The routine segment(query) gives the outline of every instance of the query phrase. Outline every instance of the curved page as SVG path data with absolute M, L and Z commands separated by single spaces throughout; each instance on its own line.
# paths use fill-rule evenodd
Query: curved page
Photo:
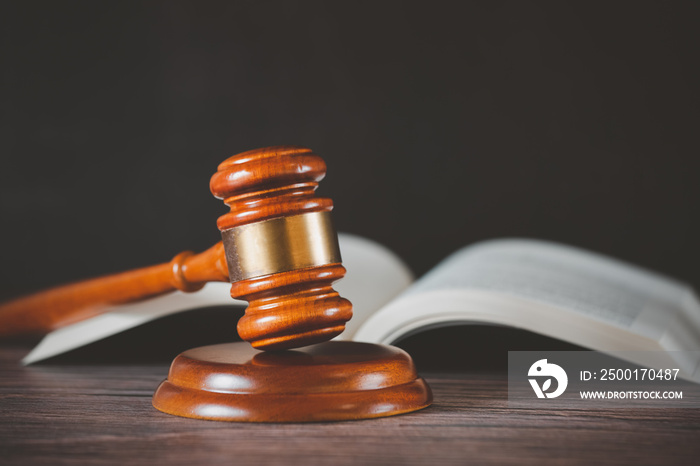
M 400 296 L 368 319 L 355 335 L 356 340 L 390 344 L 407 335 L 432 327 L 468 323 L 484 323 L 513 326 L 602 351 L 649 350 L 697 350 L 700 346 L 700 307 L 691 287 L 679 282 L 625 263 L 571 247 L 541 241 L 512 239 L 488 241 L 462 249 L 449 257 Z M 695 367 L 687 367 L 692 375 Z

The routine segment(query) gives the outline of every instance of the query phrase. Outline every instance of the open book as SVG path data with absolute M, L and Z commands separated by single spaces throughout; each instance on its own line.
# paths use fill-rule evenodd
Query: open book
M 583 250 L 548 242 L 520 239 L 490 240 L 466 247 L 454 253 L 415 283 L 408 267 L 392 252 L 375 242 L 356 236 L 340 234 L 340 245 L 347 276 L 334 285 L 340 294 L 353 302 L 353 318 L 338 338 L 389 344 L 416 332 L 435 327 L 468 323 L 504 325 L 523 329 L 599 351 L 658 351 L 658 360 L 631 361 L 652 367 L 674 362 L 690 378 L 700 380 L 700 360 L 675 360 L 672 351 L 700 351 L 700 302 L 690 286 L 625 263 Z M 116 306 L 104 314 L 52 332 L 23 360 L 27 364 L 60 354 L 163 316 L 195 308 L 232 304 L 227 283 L 210 283 L 196 293 L 177 292 L 126 305 Z

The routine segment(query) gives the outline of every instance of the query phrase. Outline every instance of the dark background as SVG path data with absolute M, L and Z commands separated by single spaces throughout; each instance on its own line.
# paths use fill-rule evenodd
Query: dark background
M 457 248 L 489 237 L 520 236 L 554 240 L 616 256 L 700 286 L 698 202 L 700 195 L 698 127 L 700 123 L 698 6 L 691 2 L 293 2 L 289 1 L 213 2 L 13 2 L 2 3 L 2 79 L 0 141 L 1 292 L 5 298 L 51 285 L 169 260 L 182 249 L 203 250 L 220 238 L 214 220 L 226 210 L 208 191 L 208 181 L 219 163 L 234 153 L 267 145 L 296 144 L 312 147 L 330 167 L 318 193 L 334 199 L 337 229 L 370 237 L 393 248 L 420 276 Z

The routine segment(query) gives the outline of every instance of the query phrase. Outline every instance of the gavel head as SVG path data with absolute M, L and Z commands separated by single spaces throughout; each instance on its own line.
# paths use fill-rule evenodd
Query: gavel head
M 328 340 L 341 333 L 352 314 L 352 304 L 333 290 L 331 284 L 344 276 L 336 234 L 329 215 L 334 205 L 330 199 L 315 197 L 315 191 L 326 170 L 324 161 L 309 149 L 295 146 L 278 146 L 254 150 L 235 155 L 220 164 L 210 183 L 211 192 L 227 204 L 232 210 L 218 219 L 218 226 L 221 231 L 232 285 L 230 296 L 248 301 L 249 305 L 238 324 L 238 335 L 258 349 L 277 350 L 304 346 Z

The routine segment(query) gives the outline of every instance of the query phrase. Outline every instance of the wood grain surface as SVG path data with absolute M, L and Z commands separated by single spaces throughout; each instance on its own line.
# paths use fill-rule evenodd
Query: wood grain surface
M 180 418 L 161 413 L 151 406 L 153 391 L 166 376 L 168 365 L 92 365 L 70 364 L 21 367 L 18 362 L 29 348 L 0 346 L 0 464 L 250 464 L 516 464 L 520 465 L 575 464 L 696 464 L 700 449 L 700 409 L 598 410 L 593 411 L 569 410 L 548 411 L 507 408 L 505 375 L 500 373 L 432 373 L 424 369 L 422 374 L 434 389 L 434 405 L 424 410 L 400 416 L 362 421 L 302 424 L 258 424 L 205 421 Z

